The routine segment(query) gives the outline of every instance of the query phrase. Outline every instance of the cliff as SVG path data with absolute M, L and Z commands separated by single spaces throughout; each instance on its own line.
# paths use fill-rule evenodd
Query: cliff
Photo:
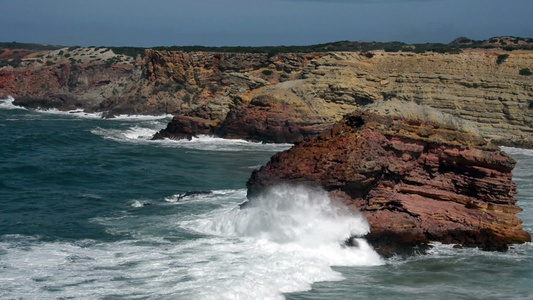
M 525 50 L 506 51 L 499 49 L 465 49 L 456 54 L 429 52 L 423 53 L 375 51 L 369 52 L 274 53 L 238 53 L 159 51 L 148 49 L 136 58 L 116 53 L 107 48 L 74 48 L 52 50 L 6 50 L 0 54 L 0 61 L 9 62 L 0 64 L 0 97 L 13 96 L 16 104 L 32 107 L 53 107 L 65 110 L 79 108 L 89 111 L 105 111 L 111 114 L 160 114 L 167 113 L 177 115 L 167 129 L 160 132 L 157 137 L 179 138 L 205 133 L 226 137 L 279 142 L 293 142 L 304 137 L 315 135 L 357 108 L 371 104 L 377 105 L 395 99 L 427 105 L 475 123 L 483 137 L 504 145 L 533 147 L 533 89 L 530 76 L 520 70 L 533 69 L 533 52 Z
M 110 48 L 85 48 L 73 47 L 51 50 L 3 49 L 0 53 L 0 97 L 13 96 L 16 104 L 28 107 L 54 108 L 68 110 L 76 107 L 89 111 L 106 111 L 112 114 L 122 113 L 133 114 L 193 114 L 216 124 L 225 119 L 230 107 L 240 104 L 250 91 L 286 80 L 293 80 L 300 77 L 304 67 L 312 60 L 318 58 L 321 54 L 283 54 L 271 56 L 266 53 L 214 53 L 196 52 L 192 53 L 146 50 L 135 58 L 121 54 L 117 54 Z
M 281 80 L 286 73 L 275 73 L 276 69 L 272 68 L 275 79 L 263 85 L 243 89 L 225 107 L 220 104 L 226 101 L 217 97 L 218 101 L 208 102 L 186 114 L 191 118 L 176 118 L 167 130 L 163 130 L 161 136 L 171 137 L 187 124 L 197 122 L 210 125 L 199 128 L 195 133 L 212 133 L 227 137 L 250 137 L 261 140 L 263 128 L 269 128 L 281 137 L 279 141 L 292 141 L 319 132 L 356 108 L 370 104 L 380 104 L 392 99 L 397 99 L 427 105 L 475 123 L 482 136 L 499 144 L 526 147 L 533 147 L 533 85 L 529 76 L 520 75 L 520 70 L 533 67 L 533 53 L 527 51 L 507 53 L 496 50 L 466 50 L 462 53 L 451 54 L 426 53 L 422 54 L 377 52 L 371 53 L 325 53 L 311 60 L 303 69 L 292 76 L 293 80 Z M 214 117 L 208 113 L 214 110 L 225 112 Z M 241 126 L 245 118 L 256 121 L 244 122 L 250 126 Z M 286 125 L 276 120 L 290 120 Z M 237 129 L 228 131 L 224 128 Z
M 531 241 L 530 235 L 522 229 L 521 221 L 514 215 L 522 210 L 516 204 L 516 186 L 512 181 L 512 173 L 515 163 L 510 157 L 478 136 L 446 124 L 410 119 L 386 117 L 366 112 L 357 112 L 346 117 L 330 129 L 313 138 L 308 138 L 286 151 L 274 155 L 268 164 L 253 172 L 247 184 L 250 202 L 266 187 L 287 182 L 321 186 L 327 190 L 333 198 L 342 201 L 351 209 L 362 212 L 370 224 L 370 234 L 366 237 L 381 254 L 401 253 L 426 244 L 431 241 L 481 247 L 486 250 L 506 250 L 509 244 Z

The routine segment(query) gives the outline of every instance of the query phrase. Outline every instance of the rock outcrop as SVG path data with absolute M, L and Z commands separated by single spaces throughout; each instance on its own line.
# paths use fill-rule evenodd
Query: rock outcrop
M 343 201 L 350 209 L 361 211 L 370 224 L 371 230 L 367 238 L 381 254 L 388 254 L 402 252 L 432 241 L 480 247 L 487 250 L 506 250 L 509 244 L 531 241 L 530 235 L 522 229 L 521 220 L 514 215 L 521 211 L 514 197 L 517 191 L 511 175 L 516 161 L 479 136 L 447 125 L 426 121 L 381 116 L 366 112 L 358 112 L 347 116 L 341 121 L 319 135 L 296 144 L 293 148 L 272 157 L 269 163 L 253 173 L 247 184 L 250 201 L 267 186 L 288 182 L 322 186 L 336 199 Z

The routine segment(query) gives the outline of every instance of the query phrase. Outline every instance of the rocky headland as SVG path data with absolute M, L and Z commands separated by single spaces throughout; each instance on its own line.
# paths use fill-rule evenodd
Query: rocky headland
M 516 205 L 516 186 L 511 179 L 515 161 L 499 149 L 474 133 L 468 131 L 468 124 L 462 130 L 456 126 L 454 117 L 449 116 L 446 122 L 437 123 L 430 120 L 442 118 L 440 114 L 429 109 L 430 117 L 425 120 L 384 116 L 361 111 L 348 115 L 330 129 L 298 143 L 292 149 L 274 155 L 268 164 L 253 172 L 247 184 L 250 202 L 267 187 L 288 182 L 323 187 L 335 199 L 341 201 L 355 211 L 360 211 L 370 223 L 370 232 L 366 237 L 380 254 L 387 255 L 412 251 L 416 247 L 422 247 L 433 241 L 492 250 L 506 251 L 509 244 L 531 241 L 530 235 L 522 229 L 522 222 L 515 214 L 522 210 Z
M 247 184 L 251 200 L 266 187 L 285 181 L 322 186 L 336 199 L 363 213 L 370 223 L 371 231 L 366 238 L 383 254 L 397 253 L 436 241 L 493 250 L 506 250 L 509 244 L 531 241 L 530 235 L 524 231 L 516 214 L 521 210 L 515 203 L 516 186 L 512 181 L 513 160 L 494 145 L 505 145 L 533 148 L 533 50 L 500 48 L 511 43 L 533 49 L 532 39 L 498 38 L 483 42 L 459 39 L 450 44 L 454 51 L 414 51 L 414 46 L 394 43 L 378 49 L 362 49 L 360 43 L 341 42 L 324 46 L 321 52 L 306 51 L 293 53 L 265 52 L 195 52 L 146 49 L 86 48 L 0 49 L 0 98 L 15 97 L 14 104 L 31 108 L 82 109 L 88 112 L 105 112 L 108 118 L 116 114 L 172 114 L 176 117 L 153 138 L 189 139 L 199 134 L 212 134 L 227 138 L 241 138 L 258 141 L 295 143 L 294 147 L 273 157 L 267 165 L 254 173 Z M 361 51 L 339 51 L 356 45 Z
M 294 142 L 304 137 L 316 135 L 359 107 L 395 99 L 427 105 L 475 123 L 482 136 L 498 144 L 533 148 L 533 88 L 529 71 L 533 70 L 533 51 L 502 48 L 514 44 L 526 49 L 531 46 L 531 40 L 506 37 L 481 42 L 461 38 L 447 46 L 462 46 L 454 51 L 415 51 L 414 46 L 402 44 L 381 45 L 382 49 L 345 52 L 327 52 L 348 49 L 367 49 L 368 45 L 357 42 L 338 42 L 318 48 L 321 52 L 279 53 L 190 52 L 146 49 L 127 55 L 116 49 L 100 47 L 85 48 L 75 47 L 46 50 L 0 49 L 0 97 L 13 96 L 17 105 L 68 110 L 76 108 L 91 112 L 107 112 L 108 117 L 117 114 L 173 114 L 177 117 L 155 137 L 181 138 L 201 134 L 215 134 L 223 137 L 275 142 Z M 467 48 L 476 45 L 484 48 Z

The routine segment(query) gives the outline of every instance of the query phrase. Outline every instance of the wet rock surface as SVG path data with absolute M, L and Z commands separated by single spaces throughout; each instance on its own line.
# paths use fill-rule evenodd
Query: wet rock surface
M 292 182 L 324 187 L 334 198 L 344 202 L 351 209 L 361 211 L 370 224 L 371 230 L 367 238 L 381 254 L 387 255 L 404 252 L 432 241 L 482 248 L 488 250 L 506 250 L 509 244 L 531 241 L 530 235 L 522 229 L 522 221 L 514 215 L 522 210 L 516 204 L 516 186 L 512 181 L 512 173 L 515 163 L 508 155 L 479 136 L 447 125 L 426 121 L 384 116 L 359 111 L 346 117 L 330 129 L 313 138 L 308 138 L 286 151 L 273 156 L 268 164 L 253 173 L 247 184 L 250 201 L 266 187 L 285 182 Z

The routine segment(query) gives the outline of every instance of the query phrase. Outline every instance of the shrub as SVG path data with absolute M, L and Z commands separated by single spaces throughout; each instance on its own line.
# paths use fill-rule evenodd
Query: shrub
M 262 73 L 267 76 L 269 76 L 273 74 L 273 71 L 269 70 L 263 70 Z
M 106 67 L 108 67 L 108 68 L 115 64 L 116 64 L 120 62 L 121 62 L 121 61 L 120 57 L 114 57 L 107 59 L 105 62 Z
M 50 61 L 47 61 L 46 64 L 46 66 L 50 66 L 54 65 L 54 62 Z
M 426 49 L 420 48 L 418 47 L 414 49 L 413 52 L 419 54 L 421 54 L 426 53 Z
M 18 59 L 14 59 L 10 61 L 9 60 L 8 65 L 9 65 L 13 67 L 14 68 L 16 68 L 20 66 L 22 62 L 22 60 Z
M 498 65 L 502 64 L 509 56 L 509 54 L 500 54 L 502 55 L 498 55 L 497 61 L 496 61 Z
M 133 47 L 111 47 L 111 49 L 115 54 L 120 55 L 124 55 L 129 56 L 133 58 L 135 58 L 139 55 L 143 58 L 145 54 L 145 48 Z
M 520 75 L 527 76 L 533 75 L 533 72 L 528 68 L 524 68 L 520 70 L 519 73 Z
M 399 52 L 401 49 L 401 47 L 391 46 L 387 47 L 385 47 L 384 50 L 386 52 Z

